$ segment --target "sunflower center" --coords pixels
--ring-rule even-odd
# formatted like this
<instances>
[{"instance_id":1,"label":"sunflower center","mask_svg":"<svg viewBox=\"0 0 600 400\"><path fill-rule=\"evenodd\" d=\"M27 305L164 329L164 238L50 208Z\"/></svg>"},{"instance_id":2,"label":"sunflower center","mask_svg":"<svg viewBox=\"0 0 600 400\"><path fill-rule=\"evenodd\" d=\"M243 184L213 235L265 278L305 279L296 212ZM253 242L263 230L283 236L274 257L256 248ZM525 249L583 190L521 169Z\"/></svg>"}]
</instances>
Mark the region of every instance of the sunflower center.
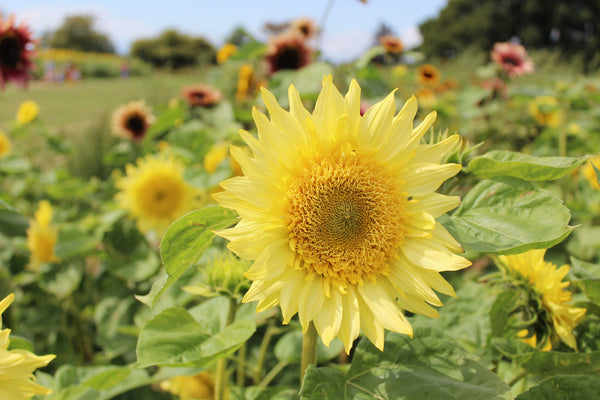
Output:
<instances>
[{"instance_id":1,"label":"sunflower center","mask_svg":"<svg viewBox=\"0 0 600 400\"><path fill-rule=\"evenodd\" d=\"M178 180L176 180L169 176L161 174L158 174L148 179L143 185L139 193L140 203L145 211L145 214L161 218L165 218L169 216L180 207L183 196L183 190L182 183Z\"/></svg>"},{"instance_id":2,"label":"sunflower center","mask_svg":"<svg viewBox=\"0 0 600 400\"><path fill-rule=\"evenodd\" d=\"M300 66L300 55L297 49L291 47L287 47L280 51L277 56L277 60L276 64L278 69L298 69Z\"/></svg>"},{"instance_id":3,"label":"sunflower center","mask_svg":"<svg viewBox=\"0 0 600 400\"><path fill-rule=\"evenodd\" d=\"M376 163L361 160L354 156L347 157L341 156L337 159L329 158L313 162L291 186L287 194L290 238L290 246L295 252L303 268L308 272L320 275L342 287L376 279L378 275L387 274L388 264L403 241L405 213L404 208L406 200L390 173Z\"/></svg>"},{"instance_id":4,"label":"sunflower center","mask_svg":"<svg viewBox=\"0 0 600 400\"><path fill-rule=\"evenodd\" d=\"M506 55L502 60L503 64L505 64L511 66L518 66L520 63L520 59L512 55Z\"/></svg>"},{"instance_id":5,"label":"sunflower center","mask_svg":"<svg viewBox=\"0 0 600 400\"><path fill-rule=\"evenodd\" d=\"M200 102L204 100L205 96L205 94L204 92L196 91L197 92L193 92L191 96L193 99Z\"/></svg>"},{"instance_id":6,"label":"sunflower center","mask_svg":"<svg viewBox=\"0 0 600 400\"><path fill-rule=\"evenodd\" d=\"M20 60L21 55L21 51L18 40L12 36L7 36L0 39L0 63L8 67L13 68L17 66Z\"/></svg>"},{"instance_id":7,"label":"sunflower center","mask_svg":"<svg viewBox=\"0 0 600 400\"><path fill-rule=\"evenodd\" d=\"M144 136L146 130L146 126L145 119L141 115L135 114L128 118L125 124L125 128L132 133L134 138L139 138Z\"/></svg>"}]
</instances>

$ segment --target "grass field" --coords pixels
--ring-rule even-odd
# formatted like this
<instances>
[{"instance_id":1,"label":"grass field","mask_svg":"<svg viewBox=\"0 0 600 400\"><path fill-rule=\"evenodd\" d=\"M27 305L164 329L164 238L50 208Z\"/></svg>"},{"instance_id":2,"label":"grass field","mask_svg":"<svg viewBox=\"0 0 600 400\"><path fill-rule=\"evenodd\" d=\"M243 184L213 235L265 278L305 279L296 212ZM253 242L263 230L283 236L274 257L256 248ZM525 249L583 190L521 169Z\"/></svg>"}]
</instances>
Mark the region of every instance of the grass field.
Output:
<instances>
[{"instance_id":1,"label":"grass field","mask_svg":"<svg viewBox=\"0 0 600 400\"><path fill-rule=\"evenodd\" d=\"M178 97L182 86L199 81L200 73L174 74L156 73L148 76L123 79L97 79L63 83L32 82L26 91L12 85L8 85L5 91L0 93L0 129L6 129L8 125L14 121L19 105L26 100L33 100L40 106L40 116L47 127L54 132L73 133L82 129L86 129L89 124L111 113L118 106L131 100L144 99L151 104L165 102L174 97Z\"/></svg>"}]
</instances>

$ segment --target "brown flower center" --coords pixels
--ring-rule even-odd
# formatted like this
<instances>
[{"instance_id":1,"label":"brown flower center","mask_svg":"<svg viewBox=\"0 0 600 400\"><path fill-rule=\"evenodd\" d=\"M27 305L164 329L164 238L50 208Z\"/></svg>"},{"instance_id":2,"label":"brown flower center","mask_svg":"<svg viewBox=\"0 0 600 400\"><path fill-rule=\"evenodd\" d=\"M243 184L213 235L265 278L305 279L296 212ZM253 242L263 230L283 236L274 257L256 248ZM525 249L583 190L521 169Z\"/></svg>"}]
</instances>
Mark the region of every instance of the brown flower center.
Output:
<instances>
[{"instance_id":1,"label":"brown flower center","mask_svg":"<svg viewBox=\"0 0 600 400\"><path fill-rule=\"evenodd\" d=\"M13 35L0 38L0 64L1 64L10 68L15 68L19 64L21 55L21 49L18 40Z\"/></svg>"},{"instance_id":2,"label":"brown flower center","mask_svg":"<svg viewBox=\"0 0 600 400\"><path fill-rule=\"evenodd\" d=\"M276 70L289 69L299 69L301 66L301 57L299 53L298 49L291 47L286 47L280 51L277 55L276 60Z\"/></svg>"},{"instance_id":3,"label":"brown flower center","mask_svg":"<svg viewBox=\"0 0 600 400\"><path fill-rule=\"evenodd\" d=\"M146 132L146 122L142 115L134 114L128 118L125 124L125 128L131 133L134 138L138 139L144 136Z\"/></svg>"}]
</instances>

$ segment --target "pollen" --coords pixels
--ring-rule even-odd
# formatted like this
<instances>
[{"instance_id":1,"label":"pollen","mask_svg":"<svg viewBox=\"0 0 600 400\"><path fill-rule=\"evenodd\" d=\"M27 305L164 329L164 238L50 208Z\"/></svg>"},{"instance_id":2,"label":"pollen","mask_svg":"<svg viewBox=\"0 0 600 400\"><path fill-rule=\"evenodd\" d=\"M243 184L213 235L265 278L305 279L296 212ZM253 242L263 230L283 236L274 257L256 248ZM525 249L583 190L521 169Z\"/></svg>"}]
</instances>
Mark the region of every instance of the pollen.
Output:
<instances>
[{"instance_id":1,"label":"pollen","mask_svg":"<svg viewBox=\"0 0 600 400\"><path fill-rule=\"evenodd\" d=\"M403 241L404 237L406 195L401 192L399 181L381 165L352 155L348 156L341 155L336 158L328 157L310 162L308 166L291 186L287 194L290 238L289 242L301 266L310 274L320 275L342 289L348 286L374 280L380 275L387 275L390 261Z\"/></svg>"}]
</instances>

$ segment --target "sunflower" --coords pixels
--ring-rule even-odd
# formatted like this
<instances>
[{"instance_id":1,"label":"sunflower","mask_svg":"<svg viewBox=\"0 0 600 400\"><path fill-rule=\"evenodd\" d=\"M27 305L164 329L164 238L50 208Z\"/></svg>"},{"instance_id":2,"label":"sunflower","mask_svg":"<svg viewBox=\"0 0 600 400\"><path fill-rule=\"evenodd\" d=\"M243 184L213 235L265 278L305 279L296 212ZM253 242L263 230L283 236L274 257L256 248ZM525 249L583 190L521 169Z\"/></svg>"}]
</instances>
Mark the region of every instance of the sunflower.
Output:
<instances>
[{"instance_id":1,"label":"sunflower","mask_svg":"<svg viewBox=\"0 0 600 400\"><path fill-rule=\"evenodd\" d=\"M517 286L520 282L530 289L534 300L529 303L540 304L542 309L533 311L538 317L536 327L544 334L543 326L552 326L553 333L544 337L538 345L543 348L548 346L547 339L551 344L557 341L556 336L572 349L577 350L577 344L572 332L577 323L581 321L586 312L586 308L579 308L566 304L571 302L571 293L565 288L569 286L569 282L562 281L569 271L569 265L564 265L559 268L554 264L544 261L545 249L534 249L522 254L498 257L499 263L506 269L508 274L516 277ZM537 311L542 311L541 317ZM536 328L530 331L536 332Z\"/></svg>"},{"instance_id":2,"label":"sunflower","mask_svg":"<svg viewBox=\"0 0 600 400\"><path fill-rule=\"evenodd\" d=\"M537 96L529 105L529 113L536 121L540 126L553 127L557 127L562 124L564 118L564 114L556 98L549 96Z\"/></svg>"},{"instance_id":3,"label":"sunflower","mask_svg":"<svg viewBox=\"0 0 600 400\"><path fill-rule=\"evenodd\" d=\"M6 82L12 81L19 86L25 87L28 81L31 77L32 61L32 48L36 42L32 38L32 34L28 27L23 25L17 26L15 23L15 17L11 15L5 20L0 13L0 87L4 89Z\"/></svg>"},{"instance_id":4,"label":"sunflower","mask_svg":"<svg viewBox=\"0 0 600 400\"><path fill-rule=\"evenodd\" d=\"M222 93L217 89L207 84L200 83L193 85L187 86L182 89L182 96L191 107L210 107L218 103L222 97Z\"/></svg>"},{"instance_id":5,"label":"sunflower","mask_svg":"<svg viewBox=\"0 0 600 400\"><path fill-rule=\"evenodd\" d=\"M415 95L421 105L425 108L432 109L437 103L437 99L436 94L434 90L428 87L421 87L416 91Z\"/></svg>"},{"instance_id":6,"label":"sunflower","mask_svg":"<svg viewBox=\"0 0 600 400\"><path fill-rule=\"evenodd\" d=\"M113 112L112 117L112 129L114 134L138 141L142 140L150 127L154 121L154 117L143 101L132 101L127 104L120 107Z\"/></svg>"},{"instance_id":7,"label":"sunflower","mask_svg":"<svg viewBox=\"0 0 600 400\"><path fill-rule=\"evenodd\" d=\"M291 29L298 32L306 39L310 39L314 37L318 34L319 30L318 26L317 26L312 18L306 17L300 17L295 19L291 23Z\"/></svg>"},{"instance_id":8,"label":"sunflower","mask_svg":"<svg viewBox=\"0 0 600 400\"><path fill-rule=\"evenodd\" d=\"M2 131L0 129L0 158L4 157L5 156L10 153L12 149L12 145L10 140L6 134Z\"/></svg>"},{"instance_id":9,"label":"sunflower","mask_svg":"<svg viewBox=\"0 0 600 400\"><path fill-rule=\"evenodd\" d=\"M229 149L228 145L224 142L220 142L213 145L209 151L204 158L203 163L204 168L206 172L210 174L214 173L221 162L226 159L229 153Z\"/></svg>"},{"instance_id":10,"label":"sunflower","mask_svg":"<svg viewBox=\"0 0 600 400\"><path fill-rule=\"evenodd\" d=\"M522 45L511 42L506 42L502 43L495 43L495 44L491 53L491 59L497 64L511 77L532 73L534 69L533 61L529 58L525 49Z\"/></svg>"},{"instance_id":11,"label":"sunflower","mask_svg":"<svg viewBox=\"0 0 600 400\"><path fill-rule=\"evenodd\" d=\"M390 34L380 36L379 41L380 43L388 53L393 54L399 54L403 51L404 47L402 41L397 37Z\"/></svg>"},{"instance_id":12,"label":"sunflower","mask_svg":"<svg viewBox=\"0 0 600 400\"><path fill-rule=\"evenodd\" d=\"M440 78L440 74L437 68L429 64L424 64L419 67L417 71L417 82L426 85L430 86L434 86L438 84Z\"/></svg>"},{"instance_id":13,"label":"sunflower","mask_svg":"<svg viewBox=\"0 0 600 400\"><path fill-rule=\"evenodd\" d=\"M360 116L360 86L353 80L345 97L334 87L331 76L326 76L313 113L307 112L294 85L289 88L290 112L281 108L272 94L263 88L262 95L271 120L254 108L253 114L258 130L258 140L243 130L240 135L254 153L250 156L232 145L231 154L241 165L244 175L224 181L221 186L225 190L213 196L222 206L237 211L242 220L234 227L217 233L230 241L229 248L243 259L256 260L244 276L254 282L244 297L245 302L258 301L258 311L280 304L285 325L297 312L305 333L312 321L324 343L328 345L336 336L341 338L348 353L360 330L381 350L384 343L384 329L412 335L412 327L404 315L404 310L437 318L438 312L427 304L442 306L441 301L432 289L454 296L453 287L443 279L439 272L458 270L470 265L470 261L452 253L462 251L461 247L435 219L460 204L460 198L434 193L440 184L460 171L460 164L439 164L460 140L457 134L435 145L420 144L420 140L434 122L436 115L431 112L416 129L412 125L417 109L416 99L412 97L394 118L395 102L393 93Z\"/></svg>"},{"instance_id":14,"label":"sunflower","mask_svg":"<svg viewBox=\"0 0 600 400\"><path fill-rule=\"evenodd\" d=\"M27 231L27 247L31 254L28 269L37 270L42 263L58 261L54 250L57 240L57 229L51 225L53 210L51 205L47 200L39 202L38 209L34 214L35 218L30 221L30 225Z\"/></svg>"},{"instance_id":15,"label":"sunflower","mask_svg":"<svg viewBox=\"0 0 600 400\"><path fill-rule=\"evenodd\" d=\"M16 119L18 125L25 125L30 123L34 121L37 117L39 113L39 107L36 102L32 101L33 100L29 100L21 103L19 107L17 112Z\"/></svg>"},{"instance_id":16,"label":"sunflower","mask_svg":"<svg viewBox=\"0 0 600 400\"><path fill-rule=\"evenodd\" d=\"M207 372L203 372L199 374L184 376L178 376L165 380L161 381L159 385L161 389L177 396L182 400L191 399L202 400L200 399L211 400L214 398L214 379L211 373Z\"/></svg>"},{"instance_id":17,"label":"sunflower","mask_svg":"<svg viewBox=\"0 0 600 400\"><path fill-rule=\"evenodd\" d=\"M120 190L116 197L120 207L127 210L137 221L139 229L143 232L155 231L158 235L162 235L168 226L177 219L198 206L198 191L186 183L183 177L183 164L166 154L162 153L157 156L149 155L137 161L137 165L127 164L126 169L126 175L118 179L114 185Z\"/></svg>"},{"instance_id":18,"label":"sunflower","mask_svg":"<svg viewBox=\"0 0 600 400\"><path fill-rule=\"evenodd\" d=\"M10 330L5 329L0 331L0 398L4 400L21 400L28 399L35 395L49 395L52 391L37 384L33 373L35 369L46 366L56 356L50 355L38 356L28 351L17 349L8 350ZM11 294L0 301L0 328L1 330L1 315L15 299L14 294Z\"/></svg>"},{"instance_id":19,"label":"sunflower","mask_svg":"<svg viewBox=\"0 0 600 400\"><path fill-rule=\"evenodd\" d=\"M238 76L238 80L235 97L237 101L241 102L245 100L250 97L254 97L258 89L259 88L266 85L265 79L258 79L255 73L253 66L250 64L243 64L239 69Z\"/></svg>"},{"instance_id":20,"label":"sunflower","mask_svg":"<svg viewBox=\"0 0 600 400\"><path fill-rule=\"evenodd\" d=\"M217 51L216 57L218 64L222 64L226 62L229 58L237 52L238 48L238 47L233 44L229 43L228 43L223 46Z\"/></svg>"},{"instance_id":21,"label":"sunflower","mask_svg":"<svg viewBox=\"0 0 600 400\"><path fill-rule=\"evenodd\" d=\"M296 32L291 31L272 38L268 45L265 57L269 74L282 70L297 70L311 63L313 50L307 44L303 36Z\"/></svg>"},{"instance_id":22,"label":"sunflower","mask_svg":"<svg viewBox=\"0 0 600 400\"><path fill-rule=\"evenodd\" d=\"M600 155L596 155L588 160L581 168L584 177L595 190L600 190L600 186L596 172L593 167L592 164L598 169L600 170Z\"/></svg>"}]
</instances>

